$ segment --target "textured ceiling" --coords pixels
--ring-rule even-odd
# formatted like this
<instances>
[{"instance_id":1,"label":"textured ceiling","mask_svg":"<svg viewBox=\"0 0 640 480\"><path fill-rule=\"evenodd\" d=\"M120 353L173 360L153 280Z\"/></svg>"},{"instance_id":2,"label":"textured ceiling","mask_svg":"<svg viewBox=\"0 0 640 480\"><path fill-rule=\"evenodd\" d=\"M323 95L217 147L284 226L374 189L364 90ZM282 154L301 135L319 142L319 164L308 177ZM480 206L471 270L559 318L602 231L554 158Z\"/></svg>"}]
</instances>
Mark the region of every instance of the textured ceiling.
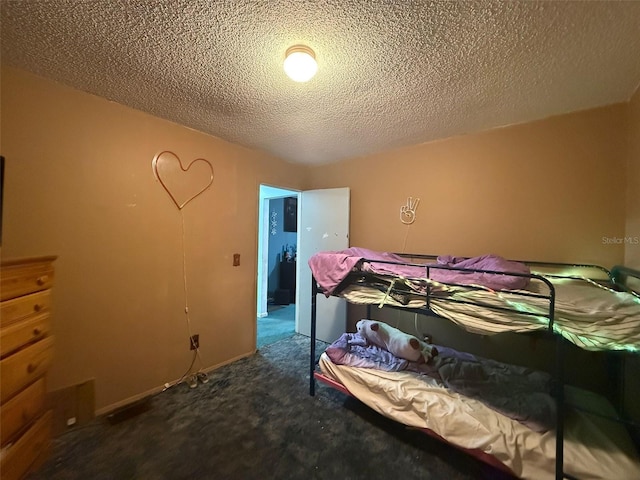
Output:
<instances>
[{"instance_id":1,"label":"textured ceiling","mask_svg":"<svg viewBox=\"0 0 640 480\"><path fill-rule=\"evenodd\" d=\"M324 163L394 148L629 100L640 83L640 2L491 1L291 0L2 0L2 62L221 138L300 163ZM296 84L283 74L282 62L286 48L299 42L314 48L319 66L318 74L306 84Z\"/></svg>"}]
</instances>

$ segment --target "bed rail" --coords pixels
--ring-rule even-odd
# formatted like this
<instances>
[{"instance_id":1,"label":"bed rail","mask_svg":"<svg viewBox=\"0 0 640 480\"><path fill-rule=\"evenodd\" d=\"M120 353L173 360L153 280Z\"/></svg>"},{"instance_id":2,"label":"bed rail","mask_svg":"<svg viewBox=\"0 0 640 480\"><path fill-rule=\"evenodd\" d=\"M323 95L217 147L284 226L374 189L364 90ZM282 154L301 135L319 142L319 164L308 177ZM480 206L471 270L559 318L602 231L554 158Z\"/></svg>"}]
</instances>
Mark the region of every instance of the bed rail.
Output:
<instances>
[{"instance_id":1,"label":"bed rail","mask_svg":"<svg viewBox=\"0 0 640 480\"><path fill-rule=\"evenodd\" d=\"M403 266L425 268L425 274L424 278L408 278L404 281L422 281L426 279L426 293L412 291L411 295L425 298L427 311L421 310L422 315L431 310L431 300L436 298L440 301L471 305L477 305L491 310L517 314L521 316L538 318L542 317L546 318L549 331L553 333L556 290L545 274L512 272L483 269L467 268L427 263L402 263ZM510 295L517 301L518 298L525 299L529 297L541 298L549 302L546 315L536 312L529 312L513 307L483 304L473 301L439 295L434 292L431 281L431 274L432 270L445 270L466 273L477 273L500 276L525 278L531 281L538 281L545 285L547 292L539 293L524 291L508 291ZM470 291L476 290L493 291L479 285L453 283L434 281L436 285ZM381 278L380 274L368 274L358 271L357 276L361 277L365 283L368 279ZM387 294L392 293L402 294L408 292L394 287L394 282L386 288ZM366 259L362 261L380 264L399 265L398 262L383 260L371 260ZM403 254L404 258L417 258L430 259L435 257L431 255L415 255ZM574 276L563 276L562 278L577 278ZM608 277L608 270L601 269L606 272ZM384 306L384 301L379 307ZM569 264L557 264L564 266Z\"/></svg>"},{"instance_id":2,"label":"bed rail","mask_svg":"<svg viewBox=\"0 0 640 480\"><path fill-rule=\"evenodd\" d=\"M554 262L544 261L523 260L515 259L510 259L510 261L522 263L531 266L543 268L568 270L581 269L591 270L609 276L609 270L597 264L581 263ZM396 255L406 258L411 258L436 261L441 255L427 254L399 253L393 253ZM464 259L468 259L473 257L460 256L455 258Z\"/></svg>"}]
</instances>

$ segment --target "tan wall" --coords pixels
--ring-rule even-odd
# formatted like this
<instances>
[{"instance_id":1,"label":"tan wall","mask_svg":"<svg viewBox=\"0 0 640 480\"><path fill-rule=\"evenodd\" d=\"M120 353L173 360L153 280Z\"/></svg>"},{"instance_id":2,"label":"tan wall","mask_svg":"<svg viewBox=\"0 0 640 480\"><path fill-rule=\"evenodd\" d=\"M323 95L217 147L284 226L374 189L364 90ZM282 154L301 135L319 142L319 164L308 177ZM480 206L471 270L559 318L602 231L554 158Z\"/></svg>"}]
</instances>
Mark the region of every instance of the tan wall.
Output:
<instances>
[{"instance_id":1,"label":"tan wall","mask_svg":"<svg viewBox=\"0 0 640 480\"><path fill-rule=\"evenodd\" d=\"M202 363L208 368L254 352L255 346L255 317L258 185L262 183L294 188L303 187L304 168L255 152L15 69L2 68L2 153L6 159L2 258L57 254L54 294L54 329L57 356L48 382L50 391L95 377L97 409L106 409L179 378L192 362L187 324L184 314L182 216L152 174L151 161L162 150L173 150L186 162L201 156L211 161L216 174L212 188L183 209L191 332L200 334ZM241 266L232 267L233 253L241 254Z\"/></svg>"},{"instance_id":2,"label":"tan wall","mask_svg":"<svg viewBox=\"0 0 640 480\"><path fill-rule=\"evenodd\" d=\"M629 150L627 180L627 206L626 226L625 265L640 270L640 245L636 244L636 239L640 238L640 87L629 102ZM640 404L637 400L640 395L640 379L637 374L640 369L640 355L627 355L626 360L626 368L624 406L625 413L630 417L636 420L640 420Z\"/></svg>"},{"instance_id":3,"label":"tan wall","mask_svg":"<svg viewBox=\"0 0 640 480\"><path fill-rule=\"evenodd\" d=\"M623 261L624 244L603 244L603 238L624 237L625 230L626 104L607 107L411 147L362 158L314 168L312 175L314 188L351 186L351 244L383 250L463 255L497 254L512 258L558 261L593 262L611 266ZM400 222L399 213L408 196L420 198L416 222L409 228Z\"/></svg>"},{"instance_id":4,"label":"tan wall","mask_svg":"<svg viewBox=\"0 0 640 480\"><path fill-rule=\"evenodd\" d=\"M637 240L640 239L640 87L631 99L629 106L629 153L627 177L627 211L626 226L625 265L633 268L640 269L640 245Z\"/></svg>"}]
</instances>

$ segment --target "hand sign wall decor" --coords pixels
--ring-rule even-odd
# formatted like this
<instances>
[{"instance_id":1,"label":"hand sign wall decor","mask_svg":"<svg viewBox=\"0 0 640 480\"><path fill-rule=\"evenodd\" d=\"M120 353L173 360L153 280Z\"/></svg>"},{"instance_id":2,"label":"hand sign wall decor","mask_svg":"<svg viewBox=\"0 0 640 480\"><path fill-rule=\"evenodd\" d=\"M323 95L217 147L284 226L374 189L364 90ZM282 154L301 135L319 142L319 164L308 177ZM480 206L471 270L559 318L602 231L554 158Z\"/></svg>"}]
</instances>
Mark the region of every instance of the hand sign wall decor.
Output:
<instances>
[{"instance_id":1,"label":"hand sign wall decor","mask_svg":"<svg viewBox=\"0 0 640 480\"><path fill-rule=\"evenodd\" d=\"M414 223L416 216L416 212L418 204L420 200L419 198L413 199L412 197L408 197L407 204L401 207L400 212L400 218L402 223L409 225Z\"/></svg>"},{"instance_id":2,"label":"hand sign wall decor","mask_svg":"<svg viewBox=\"0 0 640 480\"><path fill-rule=\"evenodd\" d=\"M152 162L152 166L155 176L169 195L180 211L183 208L191 201L206 191L212 184L214 175L212 165L208 160L201 158L196 159L190 162L185 168L177 155L170 151L163 151L155 156Z\"/></svg>"}]
</instances>

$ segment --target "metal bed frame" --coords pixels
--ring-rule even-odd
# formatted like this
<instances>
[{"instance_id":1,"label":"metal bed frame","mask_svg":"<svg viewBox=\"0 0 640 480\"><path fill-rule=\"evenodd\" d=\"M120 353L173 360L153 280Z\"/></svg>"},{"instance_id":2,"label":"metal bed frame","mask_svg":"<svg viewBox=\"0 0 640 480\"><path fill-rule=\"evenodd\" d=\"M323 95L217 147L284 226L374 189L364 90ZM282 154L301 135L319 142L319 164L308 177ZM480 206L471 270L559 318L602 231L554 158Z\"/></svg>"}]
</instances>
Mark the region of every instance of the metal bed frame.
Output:
<instances>
[{"instance_id":1,"label":"metal bed frame","mask_svg":"<svg viewBox=\"0 0 640 480\"><path fill-rule=\"evenodd\" d=\"M584 279L585 277L572 274L532 274L452 267L443 265L420 263L402 263L407 266L417 266L425 268L425 278L429 278L432 271L437 269L458 271L468 273L482 273L518 277L524 277L542 282L549 290L548 294L525 293L515 294L524 297L534 297L547 299L549 307L547 315L548 325L546 332L556 339L556 350L552 392L556 402L556 457L555 462L556 480L566 479L578 480L563 471L564 455L564 418L563 414L564 398L564 364L565 350L564 345L567 340L553 330L555 307L555 289L549 278ZM586 279L638 295L636 291L627 287L626 282L630 278L640 281L640 272L624 266L616 266L609 270L598 265L561 263L530 261L517 261L531 267L546 268L554 270L562 269L595 270L601 277ZM337 383L329 381L316 372L316 355L317 295L323 292L312 273L311 324L309 379L309 394L314 397L316 378L328 385L350 395L348 391ZM430 309L430 300L434 296L428 283L425 295L426 305L422 308L414 308L389 305L385 306L408 312L439 318L443 318ZM351 275L334 292L335 297L342 287L352 283L354 276L365 283L374 275L359 272ZM482 305L484 308L540 317L540 313L529 313L506 307ZM438 259L438 255L408 254L396 254L402 257L426 261ZM474 302L464 301L439 296L438 300L446 300L457 303L475 304ZM398 264L398 262L364 259L363 262ZM471 290L481 288L470 285L446 284ZM367 318L371 318L371 304L366 304ZM635 423L618 418L613 420L631 424ZM387 290L387 295L394 290L393 284ZM496 463L489 460L488 463L501 468ZM486 463L488 458L482 458Z\"/></svg>"}]
</instances>

